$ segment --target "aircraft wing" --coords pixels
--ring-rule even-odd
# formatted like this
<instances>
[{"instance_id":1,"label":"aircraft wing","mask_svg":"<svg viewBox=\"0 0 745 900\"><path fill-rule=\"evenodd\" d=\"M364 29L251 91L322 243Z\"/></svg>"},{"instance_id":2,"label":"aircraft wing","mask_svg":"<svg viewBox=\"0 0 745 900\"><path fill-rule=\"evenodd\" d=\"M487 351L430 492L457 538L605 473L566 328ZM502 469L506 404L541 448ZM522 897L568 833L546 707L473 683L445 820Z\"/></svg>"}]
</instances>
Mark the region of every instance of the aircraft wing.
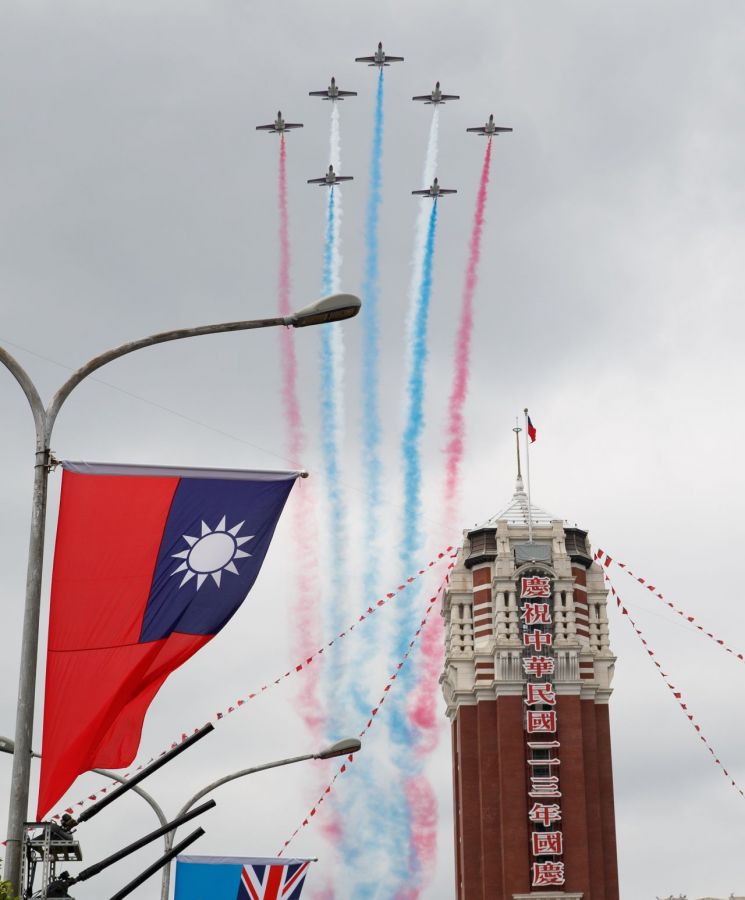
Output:
<instances>
[{"instance_id":1,"label":"aircraft wing","mask_svg":"<svg viewBox=\"0 0 745 900\"><path fill-rule=\"evenodd\" d=\"M494 128L497 133L504 133L513 132L513 128L511 127L502 127L498 126Z\"/></svg>"},{"instance_id":2,"label":"aircraft wing","mask_svg":"<svg viewBox=\"0 0 745 900\"><path fill-rule=\"evenodd\" d=\"M431 196L431 193L429 189L425 189L427 190L415 190L411 191L412 195L429 196Z\"/></svg>"},{"instance_id":3,"label":"aircraft wing","mask_svg":"<svg viewBox=\"0 0 745 900\"><path fill-rule=\"evenodd\" d=\"M323 90L321 91L313 91L309 92L309 96L327 97L328 95L328 90Z\"/></svg>"},{"instance_id":4,"label":"aircraft wing","mask_svg":"<svg viewBox=\"0 0 745 900\"><path fill-rule=\"evenodd\" d=\"M413 96L412 99L414 101L420 101L431 102L432 99L431 94L427 94L429 95Z\"/></svg>"},{"instance_id":5,"label":"aircraft wing","mask_svg":"<svg viewBox=\"0 0 745 900\"><path fill-rule=\"evenodd\" d=\"M303 127L303 123L285 123L285 127L284 125L285 130L294 129Z\"/></svg>"},{"instance_id":6,"label":"aircraft wing","mask_svg":"<svg viewBox=\"0 0 745 900\"><path fill-rule=\"evenodd\" d=\"M355 58L356 63L357 62L374 63L375 61L375 57L373 56L362 56L364 57L359 57Z\"/></svg>"},{"instance_id":7,"label":"aircraft wing","mask_svg":"<svg viewBox=\"0 0 745 900\"><path fill-rule=\"evenodd\" d=\"M353 180L353 176L336 176L336 182L344 182Z\"/></svg>"},{"instance_id":8,"label":"aircraft wing","mask_svg":"<svg viewBox=\"0 0 745 900\"><path fill-rule=\"evenodd\" d=\"M256 126L256 130L272 131L276 130L275 129L274 123L270 125L266 125Z\"/></svg>"},{"instance_id":9,"label":"aircraft wing","mask_svg":"<svg viewBox=\"0 0 745 900\"><path fill-rule=\"evenodd\" d=\"M486 129L482 125L477 127L468 127L466 130L467 132L483 134L486 134Z\"/></svg>"},{"instance_id":10,"label":"aircraft wing","mask_svg":"<svg viewBox=\"0 0 745 900\"><path fill-rule=\"evenodd\" d=\"M395 62L404 61L404 57L393 56L386 54L385 57L386 62Z\"/></svg>"},{"instance_id":11,"label":"aircraft wing","mask_svg":"<svg viewBox=\"0 0 745 900\"><path fill-rule=\"evenodd\" d=\"M460 99L460 95L454 95L443 94L441 95L441 99L442 101L451 100L456 100Z\"/></svg>"},{"instance_id":12,"label":"aircraft wing","mask_svg":"<svg viewBox=\"0 0 745 900\"><path fill-rule=\"evenodd\" d=\"M352 91L340 90L338 92L338 96L343 97L353 96L357 96L357 92Z\"/></svg>"},{"instance_id":13,"label":"aircraft wing","mask_svg":"<svg viewBox=\"0 0 745 900\"><path fill-rule=\"evenodd\" d=\"M307 182L309 184L326 184L326 177L321 177L323 178L308 179Z\"/></svg>"},{"instance_id":14,"label":"aircraft wing","mask_svg":"<svg viewBox=\"0 0 745 900\"><path fill-rule=\"evenodd\" d=\"M456 194L458 190L454 189L446 189L440 188L439 193L441 195Z\"/></svg>"}]
</instances>

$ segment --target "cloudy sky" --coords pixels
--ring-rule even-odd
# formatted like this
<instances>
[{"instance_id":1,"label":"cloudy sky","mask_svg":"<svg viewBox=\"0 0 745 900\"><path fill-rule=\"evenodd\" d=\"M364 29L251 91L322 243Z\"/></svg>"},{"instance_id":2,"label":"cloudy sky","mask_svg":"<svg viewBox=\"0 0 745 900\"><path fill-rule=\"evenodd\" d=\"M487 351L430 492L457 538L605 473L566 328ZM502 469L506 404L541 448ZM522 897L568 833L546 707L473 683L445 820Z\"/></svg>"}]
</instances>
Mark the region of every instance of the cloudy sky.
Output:
<instances>
[{"instance_id":1,"label":"cloudy sky","mask_svg":"<svg viewBox=\"0 0 745 900\"><path fill-rule=\"evenodd\" d=\"M295 306L315 299L320 289L324 194L304 183L328 165L328 109L306 93L325 86L331 74L360 95L342 108L342 168L356 179L345 191L343 287L360 290L375 75L351 61L380 41L407 61L388 73L381 238L381 393L385 426L385 552L393 584L401 515L398 453L405 309L416 204L429 113L409 100L439 80L463 99L442 111L439 175L460 192L442 205L435 262L424 445L426 554L506 504L515 482L511 426L526 404L541 434L531 459L534 501L590 531L593 543L622 559L738 648L745 646L745 620L737 562L743 543L742 284L744 280L745 194L742 171L745 10L741 3L475 0L363 4L235 1L6 0L0 12L0 341L25 365L47 398L80 362L126 340L169 328L273 314L277 292L276 139L253 130L279 109L306 126L287 141ZM52 446L60 458L275 469L287 464L277 334L256 331L164 346L113 364L78 390L60 418ZM612 714L621 891L626 898L725 896L745 891L742 845L745 802L718 772L625 622L611 612L611 643L618 656ZM171 679L151 707L142 740L143 759L292 663L288 633L293 587L285 559L301 568L287 517L252 595L226 631ZM618 587L724 763L744 783L743 667L617 576ZM476 323L460 521L441 522L443 424L453 366L453 342L483 143L464 131L492 113L516 131L495 143ZM12 734L32 471L33 426L23 396L9 375L0 380L2 431L0 562L3 638L0 733ZM151 783L168 812L204 783L236 768L312 749L288 684L230 721ZM310 764L240 782L220 796L197 852L271 856L302 818L333 768ZM359 383L360 322L347 323L345 488L354 558L359 564L364 482L359 441L364 400ZM441 742L428 768L439 798L439 853L428 899L453 897L449 751L444 714ZM90 863L152 827L151 813L130 796L80 836ZM320 485L318 333L298 332L307 467ZM336 871L332 850L317 826L303 832L293 852L319 856L318 882ZM113 869L75 894L86 900L117 890L135 871L134 864ZM52 477L47 558L51 562L59 473ZM86 775L68 794L71 801L98 787L101 779ZM1 816L7 801L10 759L0 760ZM372 654L360 631L349 658ZM367 605L354 582L351 609ZM151 849L134 858L144 867L154 855ZM363 685L374 701L382 684ZM369 752L386 753L380 738Z\"/></svg>"}]
</instances>

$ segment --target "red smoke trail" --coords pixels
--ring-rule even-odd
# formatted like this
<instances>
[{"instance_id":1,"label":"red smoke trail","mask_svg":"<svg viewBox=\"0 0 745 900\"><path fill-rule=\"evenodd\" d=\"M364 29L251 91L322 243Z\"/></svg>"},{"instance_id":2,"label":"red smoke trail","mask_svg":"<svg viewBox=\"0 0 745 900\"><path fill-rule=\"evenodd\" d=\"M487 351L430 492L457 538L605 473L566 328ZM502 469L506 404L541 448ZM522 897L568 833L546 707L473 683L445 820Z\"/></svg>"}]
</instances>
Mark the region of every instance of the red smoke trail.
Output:
<instances>
[{"instance_id":1,"label":"red smoke trail","mask_svg":"<svg viewBox=\"0 0 745 900\"><path fill-rule=\"evenodd\" d=\"M299 480L291 498L293 517L293 532L300 562L296 597L292 610L292 653L301 659L318 646L320 641L318 605L319 582L313 537L314 529L312 525L314 514L312 491L308 482ZM280 335L282 391L283 402L288 426L288 454L294 467L300 468L304 447L304 434L297 387L297 359L292 329L286 327ZM291 311L290 248L286 164L286 143L283 135L280 141L279 170L279 277L278 294L279 314L286 317ZM322 736L322 718L317 697L318 676L311 668L296 698L296 705L314 739L320 740Z\"/></svg>"},{"instance_id":2,"label":"red smoke trail","mask_svg":"<svg viewBox=\"0 0 745 900\"><path fill-rule=\"evenodd\" d=\"M459 488L460 465L463 457L465 429L464 409L468 388L471 340L473 327L473 302L477 283L490 169L492 142L489 138L485 151L470 240L469 254L455 352L455 371L448 412L446 459L445 522L456 521L456 504ZM421 650L420 677L409 708L411 722L417 729L416 757L421 761L435 750L439 737L438 684L443 664L444 621L438 616L423 635ZM413 852L412 871L418 873L420 883L411 887L405 895L400 895L396 900L415 900L427 882L436 854L436 798L426 777L422 775L407 780L405 788L412 817Z\"/></svg>"},{"instance_id":3,"label":"red smoke trail","mask_svg":"<svg viewBox=\"0 0 745 900\"><path fill-rule=\"evenodd\" d=\"M477 284L481 245L490 168L492 141L489 137L485 153L470 241L470 249L455 351L455 374L449 404L447 433L445 503L445 520L449 522L455 518L455 506L459 489L459 476L464 447L465 425L463 413L467 395L470 366L470 352L473 323L473 300Z\"/></svg>"},{"instance_id":4,"label":"red smoke trail","mask_svg":"<svg viewBox=\"0 0 745 900\"><path fill-rule=\"evenodd\" d=\"M429 780L425 774L409 778L405 784L405 790L411 818L412 843L411 851L414 858L411 865L413 880L419 882L399 891L396 896L396 900L419 900L422 891L430 880L437 850L437 800ZM433 625L440 619L436 616L429 622ZM422 869L424 865L429 865L429 870Z\"/></svg>"}]
</instances>

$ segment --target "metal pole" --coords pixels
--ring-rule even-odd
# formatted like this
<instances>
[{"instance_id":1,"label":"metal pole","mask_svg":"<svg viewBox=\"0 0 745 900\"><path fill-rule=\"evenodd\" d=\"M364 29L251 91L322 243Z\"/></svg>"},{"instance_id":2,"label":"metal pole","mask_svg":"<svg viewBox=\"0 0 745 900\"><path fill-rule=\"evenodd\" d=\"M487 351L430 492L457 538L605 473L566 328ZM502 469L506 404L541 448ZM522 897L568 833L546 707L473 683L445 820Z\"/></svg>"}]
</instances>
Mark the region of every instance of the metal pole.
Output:
<instances>
[{"instance_id":1,"label":"metal pole","mask_svg":"<svg viewBox=\"0 0 745 900\"><path fill-rule=\"evenodd\" d=\"M45 520L48 486L49 460L49 447L45 445L36 451L25 603L21 647L14 754L12 770L4 877L17 889L20 885L23 830L27 814L33 730L42 572L43 564Z\"/></svg>"},{"instance_id":2,"label":"metal pole","mask_svg":"<svg viewBox=\"0 0 745 900\"><path fill-rule=\"evenodd\" d=\"M21 650L14 754L11 781L5 861L5 878L16 892L20 892L23 831L28 809L28 804L38 649L41 592L51 435L59 411L71 392L90 374L110 362L137 350L167 342L205 335L279 326L301 327L308 324L324 324L313 316L311 306L294 315L217 324L164 332L124 344L94 358L74 372L60 388L45 409L35 385L21 364L4 348L0 347L0 363L10 371L26 395L33 415L36 429L35 471L31 515L31 525ZM353 311L341 314L343 319L354 316L359 308L359 300L349 295L338 295ZM320 310L329 308L326 299L314 304ZM348 303L347 298L356 302L356 308Z\"/></svg>"},{"instance_id":3,"label":"metal pole","mask_svg":"<svg viewBox=\"0 0 745 900\"><path fill-rule=\"evenodd\" d=\"M189 811L196 802L209 793L222 785L243 777L273 768L287 765L316 758L316 754L306 754L301 756L275 761L254 767L248 768L220 778L209 784L198 792L184 804L178 814L179 817ZM161 888L161 900L168 900L170 889L170 859L165 865L163 869ZM176 832L176 828L165 836L165 845L167 852L171 848Z\"/></svg>"},{"instance_id":4,"label":"metal pole","mask_svg":"<svg viewBox=\"0 0 745 900\"><path fill-rule=\"evenodd\" d=\"M527 496L528 506L528 519L529 541L532 542L532 516L531 497L530 476L529 453L529 446L530 440L528 422L528 409L524 408L525 422L525 437L526 459Z\"/></svg>"}]
</instances>

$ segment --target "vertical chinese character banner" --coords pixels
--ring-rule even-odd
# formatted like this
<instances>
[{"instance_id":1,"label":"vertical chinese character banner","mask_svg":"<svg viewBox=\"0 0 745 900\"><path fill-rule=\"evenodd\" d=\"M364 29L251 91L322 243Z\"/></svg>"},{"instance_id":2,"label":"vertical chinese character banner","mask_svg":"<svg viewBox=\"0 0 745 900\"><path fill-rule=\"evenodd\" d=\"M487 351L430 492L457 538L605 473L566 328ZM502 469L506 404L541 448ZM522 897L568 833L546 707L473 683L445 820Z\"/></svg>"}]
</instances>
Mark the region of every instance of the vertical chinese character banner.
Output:
<instances>
[{"instance_id":1,"label":"vertical chinese character banner","mask_svg":"<svg viewBox=\"0 0 745 900\"><path fill-rule=\"evenodd\" d=\"M519 579L520 608L523 640L523 667L526 678L524 691L527 764L528 768L531 872L531 886L536 887L564 885L563 843L559 759L558 723L554 685L555 663L553 646L554 634L551 578L537 570L522 573Z\"/></svg>"}]
</instances>

